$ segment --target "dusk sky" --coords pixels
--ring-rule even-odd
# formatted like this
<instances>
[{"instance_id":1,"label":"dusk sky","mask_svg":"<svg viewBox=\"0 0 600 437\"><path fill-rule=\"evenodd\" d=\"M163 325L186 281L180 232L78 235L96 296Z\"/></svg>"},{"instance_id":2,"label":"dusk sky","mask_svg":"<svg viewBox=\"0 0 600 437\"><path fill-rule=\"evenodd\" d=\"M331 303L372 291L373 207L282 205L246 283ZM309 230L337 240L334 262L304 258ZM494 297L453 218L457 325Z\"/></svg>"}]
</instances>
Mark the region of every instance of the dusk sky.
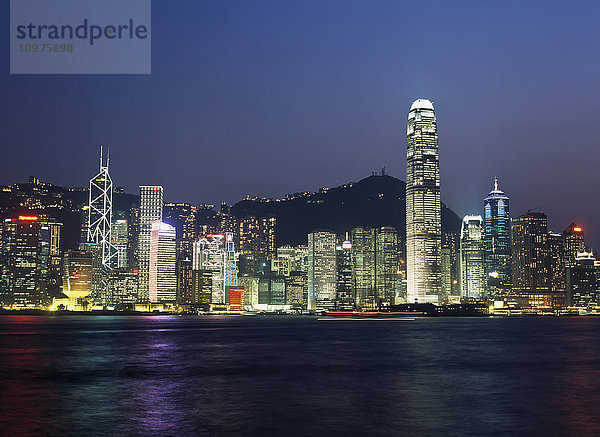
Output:
<instances>
[{"instance_id":1,"label":"dusk sky","mask_svg":"<svg viewBox=\"0 0 600 437\"><path fill-rule=\"evenodd\" d=\"M163 184L166 200L196 203L233 203L248 195L278 197L287 193L329 187L360 180L385 166L389 174L405 180L406 121L411 102L419 97L433 100L438 118L442 198L459 216L482 213L483 198L491 190L494 174L511 200L511 216L535 207L547 212L551 230L561 231L573 221L584 227L587 243L600 249L600 205L596 183L600 158L598 126L600 117L600 2L551 1L409 1L159 1L152 2L152 75L9 75L9 41L1 45L3 77L0 86L0 138L3 152L0 162L0 185L27 180L29 174L62 186L85 186L97 170L99 144L111 144L111 173L114 183L135 194L139 184ZM9 5L6 0L1 9L2 27L9 29Z\"/></svg>"}]
</instances>

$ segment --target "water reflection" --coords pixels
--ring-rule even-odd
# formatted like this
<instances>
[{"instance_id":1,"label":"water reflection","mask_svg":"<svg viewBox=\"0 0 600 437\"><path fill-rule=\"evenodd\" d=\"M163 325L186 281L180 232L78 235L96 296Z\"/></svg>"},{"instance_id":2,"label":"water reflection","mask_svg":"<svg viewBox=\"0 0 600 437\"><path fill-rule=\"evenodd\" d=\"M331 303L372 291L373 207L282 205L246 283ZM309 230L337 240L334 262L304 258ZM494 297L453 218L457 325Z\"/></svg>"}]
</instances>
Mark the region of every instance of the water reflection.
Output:
<instances>
[{"instance_id":1,"label":"water reflection","mask_svg":"<svg viewBox=\"0 0 600 437\"><path fill-rule=\"evenodd\" d=\"M192 318L162 317L0 317L0 370L3 383L0 407L0 434L121 435L311 435L326 433L352 435L536 434L593 434L600 431L596 413L600 408L600 319L424 319L409 323L321 323L309 318Z\"/></svg>"}]
</instances>

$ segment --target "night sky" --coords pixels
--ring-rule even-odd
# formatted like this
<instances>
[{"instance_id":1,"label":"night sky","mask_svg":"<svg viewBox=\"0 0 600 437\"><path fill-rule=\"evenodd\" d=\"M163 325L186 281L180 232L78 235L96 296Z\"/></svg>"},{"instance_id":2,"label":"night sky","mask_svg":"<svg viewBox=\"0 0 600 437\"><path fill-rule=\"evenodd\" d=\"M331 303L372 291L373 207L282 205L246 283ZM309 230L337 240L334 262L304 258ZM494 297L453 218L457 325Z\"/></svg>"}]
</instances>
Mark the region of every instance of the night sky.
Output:
<instances>
[{"instance_id":1,"label":"night sky","mask_svg":"<svg viewBox=\"0 0 600 437\"><path fill-rule=\"evenodd\" d=\"M482 200L491 189L494 174L510 199L513 217L532 207L548 213L551 230L562 231L573 220L584 227L587 242L600 249L600 207L596 184L600 154L598 136L600 112L600 2L530 1L238 1L157 0L152 3L152 74L127 76L9 75L9 1L2 2L0 22L6 31L0 59L4 73L0 85L0 185L27 180L29 175L63 186L85 186L97 170L99 144L111 144L111 174L116 184L135 194L139 184L163 184L167 201L233 203L248 194L272 197L360 180L385 166L389 174L405 179L406 119L411 102L418 97L433 100L438 118L442 198L458 215L482 213Z\"/></svg>"}]
</instances>

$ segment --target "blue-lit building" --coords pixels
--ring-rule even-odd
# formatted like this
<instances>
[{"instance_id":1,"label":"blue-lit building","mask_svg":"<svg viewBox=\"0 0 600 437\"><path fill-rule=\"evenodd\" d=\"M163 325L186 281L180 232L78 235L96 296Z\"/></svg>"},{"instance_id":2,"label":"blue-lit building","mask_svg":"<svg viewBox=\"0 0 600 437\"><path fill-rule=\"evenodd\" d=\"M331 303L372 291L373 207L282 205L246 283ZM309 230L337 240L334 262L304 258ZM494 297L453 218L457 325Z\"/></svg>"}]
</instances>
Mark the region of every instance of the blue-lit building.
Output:
<instances>
[{"instance_id":1,"label":"blue-lit building","mask_svg":"<svg viewBox=\"0 0 600 437\"><path fill-rule=\"evenodd\" d=\"M498 187L498 181L495 177L494 184L494 188L484 200L484 228L485 250L484 258L487 293L491 295L503 294L511 290L511 252L510 229L509 198Z\"/></svg>"}]
</instances>

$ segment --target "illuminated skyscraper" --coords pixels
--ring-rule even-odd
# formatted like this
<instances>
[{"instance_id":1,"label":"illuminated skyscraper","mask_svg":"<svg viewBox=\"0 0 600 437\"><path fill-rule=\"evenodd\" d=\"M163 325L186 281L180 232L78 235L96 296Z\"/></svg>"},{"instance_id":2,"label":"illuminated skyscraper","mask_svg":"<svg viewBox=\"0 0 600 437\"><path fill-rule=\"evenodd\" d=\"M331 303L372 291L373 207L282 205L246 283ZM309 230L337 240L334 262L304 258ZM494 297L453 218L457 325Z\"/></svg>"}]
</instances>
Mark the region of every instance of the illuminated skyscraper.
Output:
<instances>
[{"instance_id":1,"label":"illuminated skyscraper","mask_svg":"<svg viewBox=\"0 0 600 437\"><path fill-rule=\"evenodd\" d=\"M90 294L92 290L93 258L89 252L69 250L63 255L63 293L69 297L84 297Z\"/></svg>"},{"instance_id":2,"label":"illuminated skyscraper","mask_svg":"<svg viewBox=\"0 0 600 437\"><path fill-rule=\"evenodd\" d=\"M336 293L336 237L333 232L325 231L314 231L308 235L308 310L325 309L333 309L335 305Z\"/></svg>"},{"instance_id":3,"label":"illuminated skyscraper","mask_svg":"<svg viewBox=\"0 0 600 437\"><path fill-rule=\"evenodd\" d=\"M87 242L99 244L101 247L102 265L105 270L108 271L117 265L117 251L112 244L111 232L112 228L113 200L113 189L112 180L109 174L109 155L107 154L105 164L103 158L103 148L101 145L100 158L100 170L98 174L90 180L89 187L89 195L87 229Z\"/></svg>"},{"instance_id":4,"label":"illuminated skyscraper","mask_svg":"<svg viewBox=\"0 0 600 437\"><path fill-rule=\"evenodd\" d=\"M235 249L232 233L228 232L224 234L210 235L198 239L193 246L193 254L192 267L194 271L210 272L211 282L212 303L222 304L226 303L227 291L228 287L237 287L238 283L238 272L237 268L238 254Z\"/></svg>"},{"instance_id":5,"label":"illuminated skyscraper","mask_svg":"<svg viewBox=\"0 0 600 437\"><path fill-rule=\"evenodd\" d=\"M566 268L576 265L575 260L580 253L586 252L584 240L584 233L582 228L574 223L571 223L568 228L564 230L562 234L564 243L565 259Z\"/></svg>"},{"instance_id":6,"label":"illuminated skyscraper","mask_svg":"<svg viewBox=\"0 0 600 437\"><path fill-rule=\"evenodd\" d=\"M246 254L252 254L254 259L255 267L253 271L258 271L257 267L259 263L264 263L276 256L276 244L275 240L276 230L276 217L259 217L249 216L239 220L238 232L239 231L240 252Z\"/></svg>"},{"instance_id":7,"label":"illuminated skyscraper","mask_svg":"<svg viewBox=\"0 0 600 437\"><path fill-rule=\"evenodd\" d=\"M600 305L600 283L597 282L600 277L600 264L595 258L592 253L582 252L574 259L573 264L566 268L567 298L567 305L585 308L592 308Z\"/></svg>"},{"instance_id":8,"label":"illuminated skyscraper","mask_svg":"<svg viewBox=\"0 0 600 437\"><path fill-rule=\"evenodd\" d=\"M464 217L462 224L460 242L460 274L461 296L469 298L482 298L485 294L484 254L483 220L481 216L472 216L468 215Z\"/></svg>"},{"instance_id":9,"label":"illuminated skyscraper","mask_svg":"<svg viewBox=\"0 0 600 437\"><path fill-rule=\"evenodd\" d=\"M377 305L382 302L390 305L394 305L399 297L399 283L400 277L398 273L399 269L398 236L395 227L385 226L380 228L376 229L375 254L375 283L377 299Z\"/></svg>"},{"instance_id":10,"label":"illuminated skyscraper","mask_svg":"<svg viewBox=\"0 0 600 437\"><path fill-rule=\"evenodd\" d=\"M551 275L549 235L547 231L547 216L542 212L529 211L524 214L511 220L512 272L512 286L511 295L520 300L520 304L536 308L540 307L557 308L563 306L565 297L564 292L553 292L551 286Z\"/></svg>"},{"instance_id":11,"label":"illuminated skyscraper","mask_svg":"<svg viewBox=\"0 0 600 437\"><path fill-rule=\"evenodd\" d=\"M564 238L560 233L549 232L548 237L549 260L550 282L550 290L554 293L566 293L566 270L565 261Z\"/></svg>"},{"instance_id":12,"label":"illuminated skyscraper","mask_svg":"<svg viewBox=\"0 0 600 437\"><path fill-rule=\"evenodd\" d=\"M139 224L138 247L137 257L139 265L139 285L138 290L140 302L149 302L149 284L148 286L149 274L150 240L152 223L155 221L162 221L163 199L163 186L140 186L140 203Z\"/></svg>"},{"instance_id":13,"label":"illuminated skyscraper","mask_svg":"<svg viewBox=\"0 0 600 437\"><path fill-rule=\"evenodd\" d=\"M439 295L441 287L441 210L439 164L438 142L436 117L432 103L425 99L419 99L413 102L408 116L407 139L406 212L407 257L407 301L425 303L427 294Z\"/></svg>"},{"instance_id":14,"label":"illuminated skyscraper","mask_svg":"<svg viewBox=\"0 0 600 437\"><path fill-rule=\"evenodd\" d=\"M176 232L174 227L157 220L151 223L151 229L149 259L149 301L153 303L160 302L175 302L176 298L177 281L176 270Z\"/></svg>"},{"instance_id":15,"label":"illuminated skyscraper","mask_svg":"<svg viewBox=\"0 0 600 437\"><path fill-rule=\"evenodd\" d=\"M128 221L125 219L120 219L113 222L112 233L112 243L116 250L118 255L117 260L117 268L127 268L128 266L129 233L128 230Z\"/></svg>"},{"instance_id":16,"label":"illuminated skyscraper","mask_svg":"<svg viewBox=\"0 0 600 437\"><path fill-rule=\"evenodd\" d=\"M350 236L352 260L352 286L354 293L354 300L357 306L361 308L375 308L377 304L377 293L375 283L375 247L376 233L375 229L364 227L356 227L351 230Z\"/></svg>"},{"instance_id":17,"label":"illuminated skyscraper","mask_svg":"<svg viewBox=\"0 0 600 437\"><path fill-rule=\"evenodd\" d=\"M336 248L336 265L337 275L336 279L337 295L337 309L354 309L354 301L352 269L352 245L348 238L348 233L343 241L338 241Z\"/></svg>"},{"instance_id":18,"label":"illuminated skyscraper","mask_svg":"<svg viewBox=\"0 0 600 437\"><path fill-rule=\"evenodd\" d=\"M37 216L19 216L18 218L6 219L2 231L2 248L0 262L1 275L0 286L0 291L2 303L19 307L36 307L48 305L49 301L47 290L50 246L50 232L48 227L39 222Z\"/></svg>"},{"instance_id":19,"label":"illuminated skyscraper","mask_svg":"<svg viewBox=\"0 0 600 437\"><path fill-rule=\"evenodd\" d=\"M487 284L487 292L491 295L503 294L511 290L511 260L510 227L509 198L498 187L498 181L495 177L494 184L494 188L484 200L484 214L485 258L485 276Z\"/></svg>"}]
</instances>

